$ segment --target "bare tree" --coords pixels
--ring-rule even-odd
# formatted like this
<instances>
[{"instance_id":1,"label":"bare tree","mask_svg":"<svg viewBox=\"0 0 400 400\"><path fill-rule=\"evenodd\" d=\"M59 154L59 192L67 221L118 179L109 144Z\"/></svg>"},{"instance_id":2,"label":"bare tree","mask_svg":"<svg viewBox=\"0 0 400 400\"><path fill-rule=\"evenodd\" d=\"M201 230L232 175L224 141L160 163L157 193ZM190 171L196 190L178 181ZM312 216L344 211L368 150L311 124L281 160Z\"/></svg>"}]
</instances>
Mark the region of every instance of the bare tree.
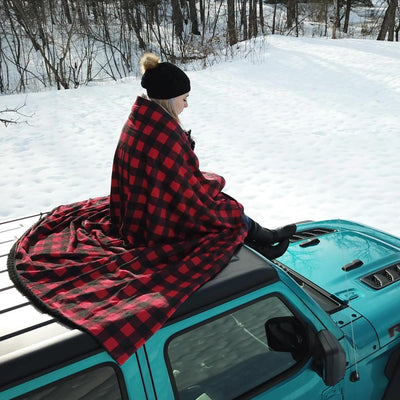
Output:
<instances>
[{"instance_id":1,"label":"bare tree","mask_svg":"<svg viewBox=\"0 0 400 400\"><path fill-rule=\"evenodd\" d=\"M61 2L64 12L65 15L68 23L71 24L72 24L72 19L71 15L70 6L68 2L68 0L61 0Z\"/></svg>"},{"instance_id":2,"label":"bare tree","mask_svg":"<svg viewBox=\"0 0 400 400\"><path fill-rule=\"evenodd\" d=\"M177 37L181 38L183 33L183 17L182 10L179 3L179 0L171 0L172 10L172 16L174 27L175 33Z\"/></svg>"},{"instance_id":3,"label":"bare tree","mask_svg":"<svg viewBox=\"0 0 400 400\"><path fill-rule=\"evenodd\" d=\"M349 24L350 18L350 14L352 6L352 0L346 0L345 17L343 28L343 32L346 33L348 33Z\"/></svg>"},{"instance_id":4,"label":"bare tree","mask_svg":"<svg viewBox=\"0 0 400 400\"><path fill-rule=\"evenodd\" d=\"M46 27L45 10L42 2L26 3L20 0L4 0L9 2L9 7L13 12L13 16L18 24L21 26L24 32L30 40L35 50L39 52L43 61L50 81L54 78L58 88L69 89L69 84L66 78L65 62L68 51L69 52L73 30L73 25L68 29L65 41L62 44L60 51L57 51L56 42Z\"/></svg>"},{"instance_id":5,"label":"bare tree","mask_svg":"<svg viewBox=\"0 0 400 400\"><path fill-rule=\"evenodd\" d=\"M242 38L243 40L247 40L249 38L248 29L247 9L247 0L243 0L241 1L240 16L240 25L242 29L243 27L243 34Z\"/></svg>"},{"instance_id":6,"label":"bare tree","mask_svg":"<svg viewBox=\"0 0 400 400\"><path fill-rule=\"evenodd\" d=\"M143 39L141 31L142 27L139 10L139 6L136 0L122 0L121 8L123 11L124 15L121 15L121 21L125 20L129 30L134 30L137 39L139 44L140 49L145 50L146 46L145 42Z\"/></svg>"},{"instance_id":7,"label":"bare tree","mask_svg":"<svg viewBox=\"0 0 400 400\"><path fill-rule=\"evenodd\" d=\"M234 0L227 0L227 24L228 42L230 46L232 46L237 43L237 36L235 20L235 13Z\"/></svg>"},{"instance_id":8,"label":"bare tree","mask_svg":"<svg viewBox=\"0 0 400 400\"><path fill-rule=\"evenodd\" d=\"M8 93L39 89L43 87L56 87L60 89L74 88L96 79L118 79L139 71L138 61L143 51L154 51L171 62L185 62L192 59L205 59L208 55L227 54L226 43L231 46L241 41L264 34L267 26L274 32L299 35L305 18L315 18L315 33L326 36L330 26L334 38L340 26L340 20L344 18L343 32L349 32L351 10L361 4L371 6L370 0L319 0L319 4L292 0L0 0L0 63L0 93ZM384 18L377 14L376 21L383 19L378 39L398 40L400 25L397 8L398 0L380 0L388 3ZM329 12L332 8L332 1L336 4L333 19L329 19ZM369 19L369 27L378 25Z\"/></svg>"},{"instance_id":9,"label":"bare tree","mask_svg":"<svg viewBox=\"0 0 400 400\"><path fill-rule=\"evenodd\" d=\"M249 37L256 37L258 34L257 13L257 0L249 0Z\"/></svg>"},{"instance_id":10,"label":"bare tree","mask_svg":"<svg viewBox=\"0 0 400 400\"><path fill-rule=\"evenodd\" d=\"M270 33L275 34L276 25L276 21L277 7L278 1L276 0L274 0L274 9L273 13L272 28L272 32Z\"/></svg>"},{"instance_id":11,"label":"bare tree","mask_svg":"<svg viewBox=\"0 0 400 400\"><path fill-rule=\"evenodd\" d=\"M197 16L196 4L195 0L188 0L189 6L189 11L190 19L192 27L191 32L195 35L200 35Z\"/></svg>"},{"instance_id":12,"label":"bare tree","mask_svg":"<svg viewBox=\"0 0 400 400\"><path fill-rule=\"evenodd\" d=\"M296 17L295 12L296 14L296 8L295 6L296 0L287 0L287 28L292 28Z\"/></svg>"},{"instance_id":13,"label":"bare tree","mask_svg":"<svg viewBox=\"0 0 400 400\"><path fill-rule=\"evenodd\" d=\"M394 39L395 27L395 23L396 9L398 5L398 0L388 0L388 7L386 10L380 30L378 35L377 40L385 40L386 36L388 36L388 41L393 41Z\"/></svg>"},{"instance_id":14,"label":"bare tree","mask_svg":"<svg viewBox=\"0 0 400 400\"><path fill-rule=\"evenodd\" d=\"M336 39L337 37L338 20L339 12L339 0L333 0L333 8L332 27L332 39Z\"/></svg>"},{"instance_id":15,"label":"bare tree","mask_svg":"<svg viewBox=\"0 0 400 400\"><path fill-rule=\"evenodd\" d=\"M263 0L259 0L259 12L260 24L261 30L264 35L265 32L265 24L264 15Z\"/></svg>"}]
</instances>

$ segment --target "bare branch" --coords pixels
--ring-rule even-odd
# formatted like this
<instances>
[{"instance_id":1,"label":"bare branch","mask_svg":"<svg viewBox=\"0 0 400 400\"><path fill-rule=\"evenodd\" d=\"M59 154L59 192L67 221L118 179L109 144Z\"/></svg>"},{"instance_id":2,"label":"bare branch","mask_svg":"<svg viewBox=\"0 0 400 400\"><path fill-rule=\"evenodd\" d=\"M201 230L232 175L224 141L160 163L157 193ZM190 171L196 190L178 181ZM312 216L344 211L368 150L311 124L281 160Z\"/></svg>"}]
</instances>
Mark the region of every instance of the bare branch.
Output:
<instances>
[{"instance_id":1,"label":"bare branch","mask_svg":"<svg viewBox=\"0 0 400 400\"><path fill-rule=\"evenodd\" d=\"M6 127L13 124L26 123L28 122L25 120L21 120L21 117L26 118L30 118L34 115L32 114L26 114L22 112L21 111L22 108L26 106L26 100L23 104L13 108L6 107L4 110L0 110L0 119L0 123L3 123ZM4 114L2 118L1 114Z\"/></svg>"}]
</instances>

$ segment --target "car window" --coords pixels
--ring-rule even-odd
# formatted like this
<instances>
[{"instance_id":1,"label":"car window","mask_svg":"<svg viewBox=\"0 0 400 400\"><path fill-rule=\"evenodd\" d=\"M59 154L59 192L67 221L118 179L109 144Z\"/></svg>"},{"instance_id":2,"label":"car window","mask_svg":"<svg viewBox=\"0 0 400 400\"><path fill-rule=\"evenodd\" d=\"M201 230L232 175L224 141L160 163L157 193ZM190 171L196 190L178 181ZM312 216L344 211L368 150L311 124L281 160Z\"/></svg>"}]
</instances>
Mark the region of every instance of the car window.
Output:
<instances>
[{"instance_id":1,"label":"car window","mask_svg":"<svg viewBox=\"0 0 400 400\"><path fill-rule=\"evenodd\" d=\"M292 311L276 296L271 296L204 323L173 337L167 345L167 354L171 377L174 382L176 397L182 400L209 400L226 400L233 399L261 385L294 366L297 362L291 353L283 351L273 351L269 346L266 335L265 323L272 318L293 317Z\"/></svg>"},{"instance_id":2,"label":"car window","mask_svg":"<svg viewBox=\"0 0 400 400\"><path fill-rule=\"evenodd\" d=\"M93 400L122 400L121 390L115 368L110 365L102 365L73 375L58 381L52 383L44 387L19 397L18 400L74 400L78 399Z\"/></svg>"}]
</instances>

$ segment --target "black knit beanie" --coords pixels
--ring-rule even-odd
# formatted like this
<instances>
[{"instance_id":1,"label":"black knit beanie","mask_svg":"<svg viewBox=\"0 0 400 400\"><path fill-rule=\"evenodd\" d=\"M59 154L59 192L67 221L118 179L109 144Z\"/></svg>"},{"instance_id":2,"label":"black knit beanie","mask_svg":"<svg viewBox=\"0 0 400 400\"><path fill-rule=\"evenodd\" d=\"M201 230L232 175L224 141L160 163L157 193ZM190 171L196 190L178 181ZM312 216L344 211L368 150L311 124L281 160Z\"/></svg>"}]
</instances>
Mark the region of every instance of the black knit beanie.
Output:
<instances>
[{"instance_id":1,"label":"black knit beanie","mask_svg":"<svg viewBox=\"0 0 400 400\"><path fill-rule=\"evenodd\" d=\"M160 63L158 57L152 54L145 54L142 58L141 62L143 71L144 71L141 81L141 86L147 90L147 94L150 98L159 99L170 99L184 94L190 92L190 80L183 70L173 64L166 62Z\"/></svg>"}]
</instances>

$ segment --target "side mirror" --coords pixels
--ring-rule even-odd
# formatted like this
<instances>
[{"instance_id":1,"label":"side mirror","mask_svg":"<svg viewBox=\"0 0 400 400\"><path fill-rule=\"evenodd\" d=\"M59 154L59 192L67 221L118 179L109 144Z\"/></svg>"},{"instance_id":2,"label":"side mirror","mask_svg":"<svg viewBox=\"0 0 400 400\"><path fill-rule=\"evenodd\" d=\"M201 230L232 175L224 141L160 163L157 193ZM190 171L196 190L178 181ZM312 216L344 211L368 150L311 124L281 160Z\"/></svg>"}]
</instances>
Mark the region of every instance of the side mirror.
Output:
<instances>
[{"instance_id":1,"label":"side mirror","mask_svg":"<svg viewBox=\"0 0 400 400\"><path fill-rule=\"evenodd\" d=\"M317 367L324 381L327 386L334 386L344 378L346 367L346 356L344 350L337 339L330 331L325 329L318 332L317 334L316 347L316 351L314 355Z\"/></svg>"},{"instance_id":2,"label":"side mirror","mask_svg":"<svg viewBox=\"0 0 400 400\"><path fill-rule=\"evenodd\" d=\"M344 350L334 335L328 330L322 330L315 334L294 316L287 316L283 317L272 318L265 323L265 330L269 346L273 351L290 352L294 360L299 361L308 354L314 356L314 364L316 372L321 376L327 386L334 386L344 377L346 365L346 358Z\"/></svg>"},{"instance_id":3,"label":"side mirror","mask_svg":"<svg viewBox=\"0 0 400 400\"><path fill-rule=\"evenodd\" d=\"M302 323L294 316L286 316L284 317L278 317L269 319L265 324L265 329L268 345L272 350L282 352L290 352L294 360L298 361L302 359L309 349L306 329Z\"/></svg>"}]
</instances>

